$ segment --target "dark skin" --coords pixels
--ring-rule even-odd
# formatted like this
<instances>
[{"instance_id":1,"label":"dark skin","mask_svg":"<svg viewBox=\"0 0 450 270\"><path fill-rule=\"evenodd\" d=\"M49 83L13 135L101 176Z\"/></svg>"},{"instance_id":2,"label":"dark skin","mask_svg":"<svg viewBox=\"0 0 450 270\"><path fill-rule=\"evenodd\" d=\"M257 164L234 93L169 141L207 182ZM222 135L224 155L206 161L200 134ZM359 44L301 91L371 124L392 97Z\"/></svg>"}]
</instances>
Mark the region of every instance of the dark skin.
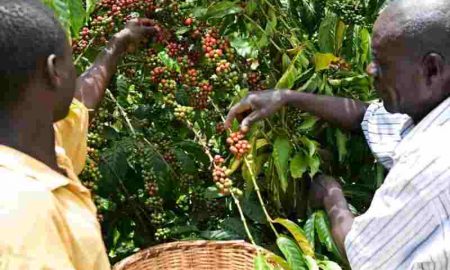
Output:
<instances>
[{"instance_id":1,"label":"dark skin","mask_svg":"<svg viewBox=\"0 0 450 270\"><path fill-rule=\"evenodd\" d=\"M126 28L114 35L103 52L98 56L92 67L85 72L77 79L77 83L75 97L83 103L87 108L91 110L91 119L95 110L99 105L103 98L107 87L108 86L113 75L116 71L118 62L125 53L134 51L137 47L155 33L155 29L151 26L152 22L147 19L134 19L127 23Z\"/></svg>"},{"instance_id":2,"label":"dark skin","mask_svg":"<svg viewBox=\"0 0 450 270\"><path fill-rule=\"evenodd\" d=\"M47 58L38 60L36 72L29 75L29 80L27 84L22 86L21 92L24 93L19 101L0 113L0 144L13 148L37 159L56 171L61 172L56 162L55 145L55 138L53 124L67 116L71 102L74 96L86 105L90 110L95 110L102 99L107 86L116 69L117 63L126 50L130 51L155 32L151 25L151 21L146 19L136 19L129 22L124 30L116 34L102 54L98 57L93 66L77 79L74 65L72 61L72 51L68 44L64 44L64 53L61 57L51 53Z\"/></svg>"},{"instance_id":3,"label":"dark skin","mask_svg":"<svg viewBox=\"0 0 450 270\"><path fill-rule=\"evenodd\" d=\"M374 26L373 41L372 45L374 54L373 62L367 67L367 73L374 78L375 87L383 101L386 109L392 113L401 113L408 114L417 124L437 106L450 96L450 68L439 53L430 51L419 53L414 43L406 39L399 30L402 23L400 15L410 13L400 5L395 8L389 8L381 14ZM343 129L351 131L360 130L360 124L366 110L367 105L359 101L349 99L333 97L327 97L297 92L288 90L284 91L269 90L263 92L251 93L239 103L230 110L226 122L228 128L232 121L244 114L249 116L244 118L241 124L241 128L244 132L254 123L271 115L284 106L290 105L311 113ZM333 237L341 253L346 257L344 241L354 221L354 215L350 212L339 181L331 177L320 175L313 180L310 189L309 203L312 208L322 208L326 210L331 223ZM431 36L427 35L429 39L440 40L439 35Z\"/></svg>"}]
</instances>

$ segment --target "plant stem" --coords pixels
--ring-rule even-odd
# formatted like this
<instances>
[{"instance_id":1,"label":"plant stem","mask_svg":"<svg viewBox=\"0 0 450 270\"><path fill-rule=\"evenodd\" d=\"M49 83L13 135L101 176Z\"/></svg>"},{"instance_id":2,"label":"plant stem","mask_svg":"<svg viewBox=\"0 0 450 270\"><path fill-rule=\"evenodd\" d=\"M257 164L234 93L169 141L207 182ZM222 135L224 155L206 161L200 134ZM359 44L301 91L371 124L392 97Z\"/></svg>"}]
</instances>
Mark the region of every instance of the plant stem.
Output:
<instances>
[{"instance_id":1,"label":"plant stem","mask_svg":"<svg viewBox=\"0 0 450 270\"><path fill-rule=\"evenodd\" d=\"M259 24L246 14L243 14L244 17L252 23L261 31L264 33L266 32ZM269 39L270 41L276 49L280 52L284 51L274 42L274 41L270 36Z\"/></svg>"},{"instance_id":2,"label":"plant stem","mask_svg":"<svg viewBox=\"0 0 450 270\"><path fill-rule=\"evenodd\" d=\"M273 224L273 221L268 212L265 206L259 187L257 183L256 178L253 172L247 157L246 158L245 156L244 161L248 169L256 192L261 206L268 222L276 237L280 236L279 235L276 229Z\"/></svg>"},{"instance_id":3,"label":"plant stem","mask_svg":"<svg viewBox=\"0 0 450 270\"><path fill-rule=\"evenodd\" d=\"M235 194L232 191L231 194L234 200L235 205L237 206L240 217L245 229L247 236L251 242L256 248L258 251L259 249L254 240L253 236L252 236L246 220L242 209L240 205L239 201Z\"/></svg>"}]
</instances>

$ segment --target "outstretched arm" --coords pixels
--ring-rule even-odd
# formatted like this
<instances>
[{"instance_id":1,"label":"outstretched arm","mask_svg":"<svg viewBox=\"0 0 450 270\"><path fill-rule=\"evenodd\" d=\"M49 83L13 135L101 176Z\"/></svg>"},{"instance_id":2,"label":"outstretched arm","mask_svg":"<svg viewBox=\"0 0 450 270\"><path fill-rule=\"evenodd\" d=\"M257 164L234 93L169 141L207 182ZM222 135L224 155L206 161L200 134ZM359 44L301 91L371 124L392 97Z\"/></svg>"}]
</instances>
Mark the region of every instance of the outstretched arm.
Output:
<instances>
[{"instance_id":1,"label":"outstretched arm","mask_svg":"<svg viewBox=\"0 0 450 270\"><path fill-rule=\"evenodd\" d=\"M80 100L89 110L95 110L103 98L106 89L113 75L116 71L118 62L126 51L133 50L138 45L154 34L155 30L152 26L152 21L147 19L136 19L129 21L124 29L113 36L106 47L97 58L92 66L77 79L77 89L74 97Z\"/></svg>"},{"instance_id":2,"label":"outstretched arm","mask_svg":"<svg viewBox=\"0 0 450 270\"><path fill-rule=\"evenodd\" d=\"M348 205L340 185L336 180L328 176L320 175L313 180L311 184L309 203L312 208L324 208L327 214L331 224L331 229L333 238L339 250L344 257L347 258L345 247L345 239L351 228L354 220L354 216L349 209Z\"/></svg>"},{"instance_id":3,"label":"outstretched arm","mask_svg":"<svg viewBox=\"0 0 450 270\"><path fill-rule=\"evenodd\" d=\"M249 112L251 113L242 121L241 128L246 129L254 123L271 115L284 106L288 105L296 107L303 111L311 113L337 127L350 131L355 131L361 129L360 125L362 121L368 105L363 102L351 99L338 97L319 95L288 90L268 90L264 91L251 93L239 103L232 108L227 116L226 127L230 126L232 122L238 115Z\"/></svg>"}]
</instances>

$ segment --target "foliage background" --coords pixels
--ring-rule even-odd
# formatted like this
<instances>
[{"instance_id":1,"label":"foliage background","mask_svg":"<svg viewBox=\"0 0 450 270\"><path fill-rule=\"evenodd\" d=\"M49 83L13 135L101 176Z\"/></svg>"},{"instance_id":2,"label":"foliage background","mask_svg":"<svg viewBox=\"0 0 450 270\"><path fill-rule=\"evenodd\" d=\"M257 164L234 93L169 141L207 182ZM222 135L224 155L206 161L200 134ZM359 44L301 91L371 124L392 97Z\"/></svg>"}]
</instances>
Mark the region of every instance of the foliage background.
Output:
<instances>
[{"instance_id":1,"label":"foliage background","mask_svg":"<svg viewBox=\"0 0 450 270\"><path fill-rule=\"evenodd\" d=\"M225 140L231 131L223 131L220 124L229 107L251 91L268 88L291 89L319 94L343 96L368 101L376 98L369 79L363 71L371 58L371 27L385 0L259 0L237 1L188 0L184 1L154 0L44 0L54 11L74 43L74 60L80 72L89 66L112 33L122 28L127 16L145 16L156 20L164 30L159 40L136 53L126 56L108 90L104 103L92 125L89 137L90 151L87 166L81 177L85 184L92 188L99 211L106 245L113 263L145 247L163 242L184 239L202 239L219 240L246 239L273 251L281 257L274 258L283 269L336 269L346 267L332 240L326 215L322 212L311 212L306 205L308 182L318 172L328 173L340 179L354 212L361 213L367 209L374 191L381 185L385 172L373 159L361 134L349 134L328 125L312 115L289 108L255 126L246 137L252 147L250 153L239 159L230 154ZM213 167L212 157L217 154L223 155L233 186L230 197L219 193L211 174ZM208 60L202 47L207 34L215 35L224 50L219 59ZM169 71L165 76L176 83L171 89L152 79L154 67L163 67ZM207 95L205 107L195 103L202 91L198 85L205 81L215 89ZM215 69L221 60L230 63L230 70L223 73ZM259 269L269 268L259 256L254 266ZM114 5L122 7L119 13L108 14ZM173 56L169 44L181 45ZM193 86L185 83L193 77L191 68L196 70ZM192 23L185 23L188 18L194 19ZM193 37L197 30L201 37Z\"/></svg>"}]
</instances>

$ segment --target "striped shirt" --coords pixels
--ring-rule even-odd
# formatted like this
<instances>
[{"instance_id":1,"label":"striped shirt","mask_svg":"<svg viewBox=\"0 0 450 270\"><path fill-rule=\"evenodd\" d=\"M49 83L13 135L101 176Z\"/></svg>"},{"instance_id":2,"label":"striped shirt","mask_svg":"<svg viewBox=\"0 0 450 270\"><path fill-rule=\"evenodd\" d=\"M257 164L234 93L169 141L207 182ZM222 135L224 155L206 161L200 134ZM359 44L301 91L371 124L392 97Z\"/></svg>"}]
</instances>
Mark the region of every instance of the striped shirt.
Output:
<instances>
[{"instance_id":1,"label":"striped shirt","mask_svg":"<svg viewBox=\"0 0 450 270\"><path fill-rule=\"evenodd\" d=\"M450 120L450 97L427 115L417 126L413 125L411 119L407 116L387 113L380 104L374 104L369 107L362 126L370 146L376 157L387 167L391 169L384 183L376 193L370 207L366 213L356 218L345 242L346 250L352 269L450 269Z\"/></svg>"}]
</instances>

